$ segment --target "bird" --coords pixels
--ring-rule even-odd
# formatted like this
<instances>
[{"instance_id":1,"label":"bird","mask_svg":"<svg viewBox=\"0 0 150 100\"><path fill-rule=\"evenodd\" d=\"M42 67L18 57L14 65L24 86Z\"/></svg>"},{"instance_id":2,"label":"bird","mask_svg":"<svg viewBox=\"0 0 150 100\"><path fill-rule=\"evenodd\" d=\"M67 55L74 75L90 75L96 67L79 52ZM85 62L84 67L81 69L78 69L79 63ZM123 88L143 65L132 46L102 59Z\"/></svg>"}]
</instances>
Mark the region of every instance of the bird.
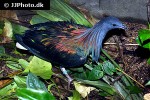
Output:
<instances>
[{"instance_id":1,"label":"bird","mask_svg":"<svg viewBox=\"0 0 150 100\"><path fill-rule=\"evenodd\" d=\"M63 73L67 78L69 83L73 80L68 74L65 69L66 68L75 68L86 63L88 57L90 54L93 62L98 62L98 60L100 56L100 51L102 47L102 43L105 37L108 32L109 31L113 29L121 29L125 30L125 26L118 18L110 16L111 17L107 17L103 18L92 27L90 27L78 24L72 21L48 21L48 22L31 25L28 31L27 29L23 35L17 34L15 34L15 36L17 43L18 44L22 46L27 50L28 50L36 56L52 63L53 64L57 64L61 67L60 68Z\"/></svg>"}]
</instances>

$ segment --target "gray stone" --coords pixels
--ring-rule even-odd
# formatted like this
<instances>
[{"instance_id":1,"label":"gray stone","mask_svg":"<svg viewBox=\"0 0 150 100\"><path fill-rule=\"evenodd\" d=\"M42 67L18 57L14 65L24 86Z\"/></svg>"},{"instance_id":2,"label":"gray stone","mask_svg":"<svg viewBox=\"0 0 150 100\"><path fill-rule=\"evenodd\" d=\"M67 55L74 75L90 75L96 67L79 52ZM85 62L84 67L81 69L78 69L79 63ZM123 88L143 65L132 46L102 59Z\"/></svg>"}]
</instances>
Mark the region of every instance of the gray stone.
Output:
<instances>
[{"instance_id":1,"label":"gray stone","mask_svg":"<svg viewBox=\"0 0 150 100\"><path fill-rule=\"evenodd\" d=\"M106 15L107 16L113 16L124 19L125 21L136 22L134 21L142 23L145 22L147 22L147 6L148 0L70 0L71 3L87 10L95 17L100 19L102 17Z\"/></svg>"}]
</instances>

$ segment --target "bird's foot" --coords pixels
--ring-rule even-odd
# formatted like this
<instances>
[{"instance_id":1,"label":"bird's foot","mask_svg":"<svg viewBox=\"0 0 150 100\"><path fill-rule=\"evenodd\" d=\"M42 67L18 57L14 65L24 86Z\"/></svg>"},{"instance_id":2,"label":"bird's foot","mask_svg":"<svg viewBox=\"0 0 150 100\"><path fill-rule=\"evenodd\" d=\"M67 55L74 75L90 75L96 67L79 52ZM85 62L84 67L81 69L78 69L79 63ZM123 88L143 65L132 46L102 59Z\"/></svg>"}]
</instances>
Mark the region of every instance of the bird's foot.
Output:
<instances>
[{"instance_id":1,"label":"bird's foot","mask_svg":"<svg viewBox=\"0 0 150 100\"><path fill-rule=\"evenodd\" d=\"M70 89L70 84L71 84L73 80L69 75L64 67L60 67L60 68L63 73L67 78L68 82L68 89Z\"/></svg>"}]
</instances>

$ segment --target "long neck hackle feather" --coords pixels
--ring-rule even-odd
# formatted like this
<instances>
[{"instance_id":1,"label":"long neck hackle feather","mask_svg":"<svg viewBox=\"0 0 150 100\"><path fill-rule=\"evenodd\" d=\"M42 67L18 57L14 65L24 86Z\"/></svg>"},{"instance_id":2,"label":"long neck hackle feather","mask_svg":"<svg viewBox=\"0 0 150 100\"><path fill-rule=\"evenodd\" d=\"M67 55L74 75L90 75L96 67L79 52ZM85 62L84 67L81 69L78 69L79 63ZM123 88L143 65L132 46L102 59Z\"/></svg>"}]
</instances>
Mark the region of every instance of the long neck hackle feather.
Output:
<instances>
[{"instance_id":1,"label":"long neck hackle feather","mask_svg":"<svg viewBox=\"0 0 150 100\"><path fill-rule=\"evenodd\" d=\"M106 34L109 30L108 31L108 27L106 27L105 23L99 22L91 28L86 30L83 34L81 34L78 36L77 36L74 38L75 40L82 49L83 47L84 52L86 56L90 54L92 55L92 60L94 61L98 61L98 60L100 56L100 50L102 46L103 39L104 39Z\"/></svg>"}]
</instances>

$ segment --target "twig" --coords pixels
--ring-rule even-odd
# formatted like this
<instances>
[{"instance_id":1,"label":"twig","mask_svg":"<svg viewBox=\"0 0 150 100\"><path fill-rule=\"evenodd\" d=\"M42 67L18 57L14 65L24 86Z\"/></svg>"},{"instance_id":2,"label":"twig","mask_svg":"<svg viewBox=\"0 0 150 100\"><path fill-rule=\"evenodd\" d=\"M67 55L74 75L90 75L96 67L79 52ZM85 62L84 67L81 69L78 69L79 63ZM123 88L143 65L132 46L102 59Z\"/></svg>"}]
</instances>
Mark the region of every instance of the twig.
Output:
<instances>
[{"instance_id":1,"label":"twig","mask_svg":"<svg viewBox=\"0 0 150 100\"><path fill-rule=\"evenodd\" d=\"M133 78L123 71L117 68L115 69L121 72L125 75L127 76L139 85L143 88L144 88L144 86Z\"/></svg>"},{"instance_id":2,"label":"twig","mask_svg":"<svg viewBox=\"0 0 150 100\"><path fill-rule=\"evenodd\" d=\"M104 45L116 45L118 43L111 43L108 42L104 43ZM123 44L126 46L139 46L139 44ZM121 45L120 43L119 45Z\"/></svg>"}]
</instances>

